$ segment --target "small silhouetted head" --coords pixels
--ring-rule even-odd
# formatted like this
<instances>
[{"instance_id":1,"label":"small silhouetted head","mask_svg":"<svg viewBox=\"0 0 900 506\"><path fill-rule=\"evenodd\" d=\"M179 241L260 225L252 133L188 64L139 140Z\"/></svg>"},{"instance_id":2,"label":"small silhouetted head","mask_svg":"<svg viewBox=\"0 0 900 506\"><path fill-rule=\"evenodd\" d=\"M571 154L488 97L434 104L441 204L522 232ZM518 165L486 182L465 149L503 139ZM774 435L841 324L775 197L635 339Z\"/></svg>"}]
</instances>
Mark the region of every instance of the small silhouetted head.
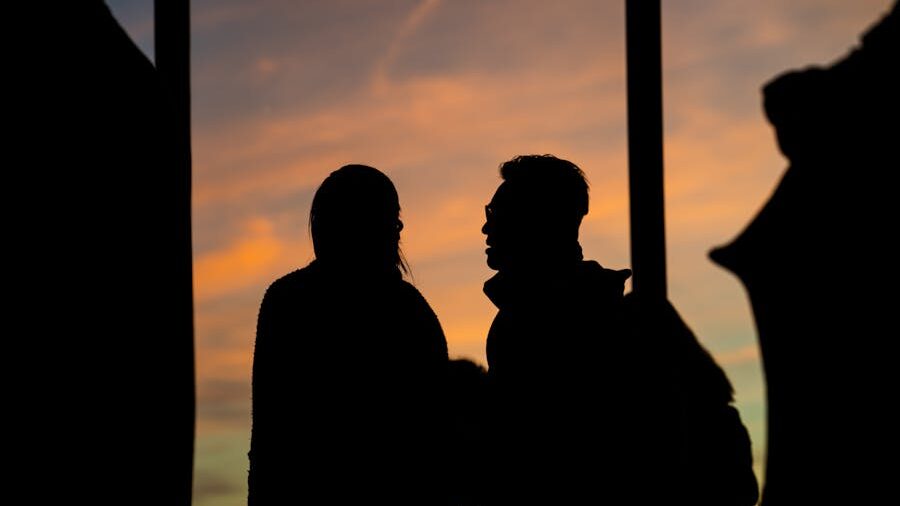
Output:
<instances>
[{"instance_id":1,"label":"small silhouetted head","mask_svg":"<svg viewBox=\"0 0 900 506\"><path fill-rule=\"evenodd\" d=\"M363 165L347 165L331 173L323 182L316 192L312 203L309 223L315 254L318 261L347 270L381 270L392 266L407 271L399 245L403 224L399 218L400 208L398 195L393 184L386 175L374 168Z\"/></svg>"},{"instance_id":2,"label":"small silhouetted head","mask_svg":"<svg viewBox=\"0 0 900 506\"><path fill-rule=\"evenodd\" d=\"M531 265L568 258L580 257L580 248L578 244L578 231L583 218L588 212L588 183L581 169L572 162L549 155L529 155L516 157L501 165L500 171L503 182L486 208L486 221L481 231L487 236L487 262L490 267L497 270L524 265Z\"/></svg>"}]
</instances>

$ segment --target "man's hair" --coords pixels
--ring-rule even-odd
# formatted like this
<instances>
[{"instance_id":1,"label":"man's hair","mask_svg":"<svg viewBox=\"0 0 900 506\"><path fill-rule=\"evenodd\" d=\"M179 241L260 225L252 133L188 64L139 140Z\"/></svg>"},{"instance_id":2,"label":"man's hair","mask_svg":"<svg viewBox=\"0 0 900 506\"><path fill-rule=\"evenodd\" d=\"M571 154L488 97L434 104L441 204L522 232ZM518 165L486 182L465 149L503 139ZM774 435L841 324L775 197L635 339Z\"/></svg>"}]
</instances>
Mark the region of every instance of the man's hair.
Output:
<instances>
[{"instance_id":1,"label":"man's hair","mask_svg":"<svg viewBox=\"0 0 900 506\"><path fill-rule=\"evenodd\" d=\"M502 164L500 168L501 177L511 187L515 188L517 193L525 193L535 198L536 204L541 204L541 210L548 215L555 216L570 217L579 224L588 211L589 194L589 185L583 172L575 163L546 154L544 155L526 155L518 156Z\"/></svg>"}]
</instances>

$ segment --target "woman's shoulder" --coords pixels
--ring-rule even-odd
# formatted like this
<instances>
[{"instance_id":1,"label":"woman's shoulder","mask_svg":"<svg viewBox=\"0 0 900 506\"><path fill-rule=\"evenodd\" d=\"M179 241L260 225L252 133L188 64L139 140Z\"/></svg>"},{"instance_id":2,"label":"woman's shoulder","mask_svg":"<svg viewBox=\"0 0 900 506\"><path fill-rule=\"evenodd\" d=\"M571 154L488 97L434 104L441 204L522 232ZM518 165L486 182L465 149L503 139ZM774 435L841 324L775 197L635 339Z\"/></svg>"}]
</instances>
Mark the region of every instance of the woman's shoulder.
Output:
<instances>
[{"instance_id":1,"label":"woman's shoulder","mask_svg":"<svg viewBox=\"0 0 900 506\"><path fill-rule=\"evenodd\" d=\"M433 309L422 293L413 285L405 280L401 280L399 284L399 291L398 302L402 305L409 311L421 318L431 321L437 322L437 316Z\"/></svg>"},{"instance_id":2,"label":"woman's shoulder","mask_svg":"<svg viewBox=\"0 0 900 506\"><path fill-rule=\"evenodd\" d=\"M423 294L410 282L404 279L400 279L397 285L399 294L403 298L412 302L424 304L428 307L428 303Z\"/></svg>"},{"instance_id":3,"label":"woman's shoulder","mask_svg":"<svg viewBox=\"0 0 900 506\"><path fill-rule=\"evenodd\" d=\"M320 276L314 262L305 267L297 269L277 279L270 284L266 291L266 297L280 296L283 294L291 294L300 291L304 291L318 284Z\"/></svg>"}]
</instances>

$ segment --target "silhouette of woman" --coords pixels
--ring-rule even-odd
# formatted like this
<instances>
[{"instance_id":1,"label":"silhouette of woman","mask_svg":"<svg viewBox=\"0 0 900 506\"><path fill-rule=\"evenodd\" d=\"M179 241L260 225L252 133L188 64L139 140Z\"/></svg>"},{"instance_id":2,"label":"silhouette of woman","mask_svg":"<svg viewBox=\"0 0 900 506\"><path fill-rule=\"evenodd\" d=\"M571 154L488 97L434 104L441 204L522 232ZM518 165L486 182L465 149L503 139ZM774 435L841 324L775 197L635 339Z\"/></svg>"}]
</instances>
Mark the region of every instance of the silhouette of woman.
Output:
<instances>
[{"instance_id":1,"label":"silhouette of woman","mask_svg":"<svg viewBox=\"0 0 900 506\"><path fill-rule=\"evenodd\" d=\"M389 178L371 166L347 165L329 175L314 195L309 222L316 258L312 263L273 282L265 293L259 313L253 365L253 404L248 503L253 506L313 500L315 504L435 504L439 488L438 443L443 434L437 414L448 360L446 342L440 324L424 297L401 276L408 270L399 247L401 225L398 194Z\"/></svg>"}]
</instances>

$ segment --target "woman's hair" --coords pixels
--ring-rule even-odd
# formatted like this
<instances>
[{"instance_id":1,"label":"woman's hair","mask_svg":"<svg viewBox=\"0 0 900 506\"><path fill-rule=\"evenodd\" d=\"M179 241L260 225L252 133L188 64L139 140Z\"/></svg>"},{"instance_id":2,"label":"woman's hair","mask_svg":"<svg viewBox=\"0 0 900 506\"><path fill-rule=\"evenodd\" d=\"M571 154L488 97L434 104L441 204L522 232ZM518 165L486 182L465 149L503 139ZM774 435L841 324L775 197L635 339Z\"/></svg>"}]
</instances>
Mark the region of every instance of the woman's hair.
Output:
<instances>
[{"instance_id":1,"label":"woman's hair","mask_svg":"<svg viewBox=\"0 0 900 506\"><path fill-rule=\"evenodd\" d=\"M354 164L344 166L330 174L323 182L315 193L310 211L309 226L316 258L324 263L339 262L346 268L381 268L391 265L408 273L408 268L400 248L400 232L403 226L400 220L400 208L398 195L393 184L386 175L372 167Z\"/></svg>"}]
</instances>

